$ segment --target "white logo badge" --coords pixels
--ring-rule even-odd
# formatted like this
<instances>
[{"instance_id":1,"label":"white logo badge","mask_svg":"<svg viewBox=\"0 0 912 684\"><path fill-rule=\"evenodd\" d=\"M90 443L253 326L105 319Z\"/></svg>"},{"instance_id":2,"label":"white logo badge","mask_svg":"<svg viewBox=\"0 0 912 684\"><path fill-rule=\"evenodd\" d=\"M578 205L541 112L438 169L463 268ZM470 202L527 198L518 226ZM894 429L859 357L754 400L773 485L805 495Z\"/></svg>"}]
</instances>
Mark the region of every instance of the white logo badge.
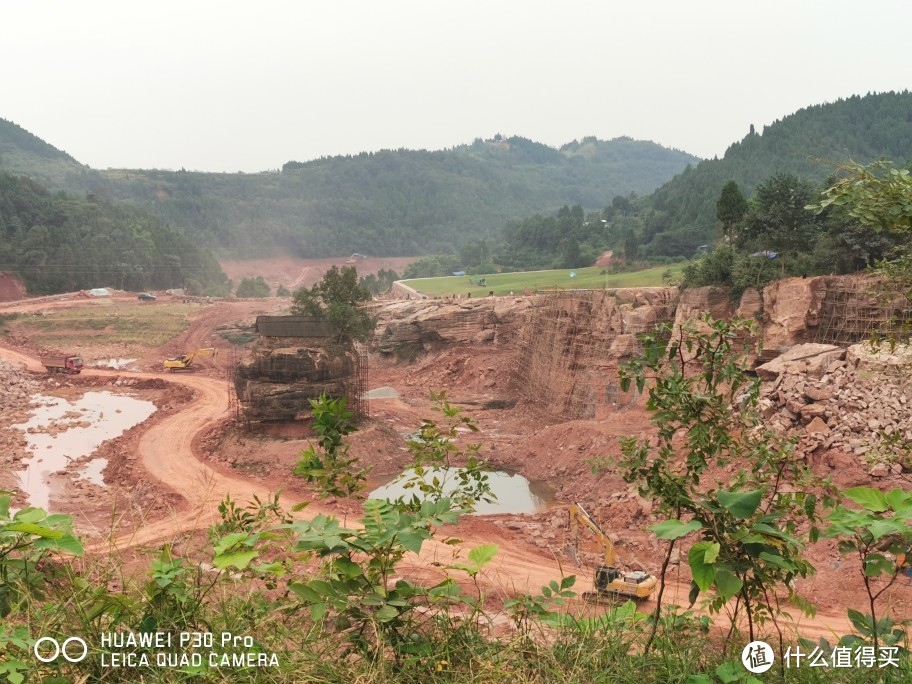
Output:
<instances>
[{"instance_id":1,"label":"white logo badge","mask_svg":"<svg viewBox=\"0 0 912 684\"><path fill-rule=\"evenodd\" d=\"M772 667L774 659L774 653L772 647L768 644L762 641L753 641L745 646L742 652L742 662L748 671L756 674L765 672Z\"/></svg>"}]
</instances>

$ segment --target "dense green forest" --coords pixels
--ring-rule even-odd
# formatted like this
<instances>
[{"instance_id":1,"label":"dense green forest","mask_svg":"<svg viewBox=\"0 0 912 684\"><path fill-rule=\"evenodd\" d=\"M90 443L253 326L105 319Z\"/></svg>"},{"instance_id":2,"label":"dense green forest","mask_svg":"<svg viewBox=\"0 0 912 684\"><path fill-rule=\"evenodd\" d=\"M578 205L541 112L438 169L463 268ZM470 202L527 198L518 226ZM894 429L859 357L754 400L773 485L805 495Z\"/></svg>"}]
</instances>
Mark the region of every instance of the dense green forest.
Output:
<instances>
[{"instance_id":1,"label":"dense green forest","mask_svg":"<svg viewBox=\"0 0 912 684\"><path fill-rule=\"evenodd\" d=\"M443 151L389 150L303 162L288 161L280 171L251 174L235 174L153 170L119 170L93 171L11 123L0 121L0 169L34 178L51 188L129 202L152 212L197 241L228 256L261 256L281 252L303 257L334 256L355 251L373 255L421 254L458 249L466 240L496 236L510 218L555 210L566 203L597 209L615 194L650 192L698 158L651 143L624 138L608 141L586 138L566 144L559 150L523 138L498 136Z\"/></svg>"},{"instance_id":2,"label":"dense green forest","mask_svg":"<svg viewBox=\"0 0 912 684\"><path fill-rule=\"evenodd\" d=\"M106 286L132 290L159 289L185 286L192 290L220 294L227 291L228 281L211 252L195 244L156 217L126 204L100 200L92 195L79 198L59 192L53 194L32 179L0 173L0 270L14 271L22 276L31 294L43 294Z\"/></svg>"},{"instance_id":3,"label":"dense green forest","mask_svg":"<svg viewBox=\"0 0 912 684\"><path fill-rule=\"evenodd\" d=\"M0 118L0 171L15 175L25 176L54 191L61 190L78 195L83 195L100 185L104 179L100 173L80 163L71 156L47 143L16 124Z\"/></svg>"},{"instance_id":4,"label":"dense green forest","mask_svg":"<svg viewBox=\"0 0 912 684\"><path fill-rule=\"evenodd\" d=\"M521 138L487 140L445 151L388 150L345 157L326 158L305 163L287 162L279 173L228 174L152 171L107 171L109 195L139 204L222 252L248 256L266 254L277 249L302 257L330 256L358 252L381 256L453 250L468 240L496 234L508 219L537 211L552 210L569 202L597 208L616 193L651 191L696 158L646 142L622 139L605 142L592 138L570 144L558 150Z\"/></svg>"},{"instance_id":5,"label":"dense green forest","mask_svg":"<svg viewBox=\"0 0 912 684\"><path fill-rule=\"evenodd\" d=\"M772 124L759 133L752 127L743 139L731 145L722 159L707 160L694 167L690 167L647 197L637 200L633 215L617 225L619 230L632 229L638 237L641 255L692 256L699 245L711 243L721 235L715 206L723 186L734 179L746 196L751 196L759 185L776 174L788 173L819 186L835 169L834 165L852 160L861 164L883 158L903 165L912 159L912 93L904 91L856 96L830 103L805 108Z\"/></svg>"}]
</instances>

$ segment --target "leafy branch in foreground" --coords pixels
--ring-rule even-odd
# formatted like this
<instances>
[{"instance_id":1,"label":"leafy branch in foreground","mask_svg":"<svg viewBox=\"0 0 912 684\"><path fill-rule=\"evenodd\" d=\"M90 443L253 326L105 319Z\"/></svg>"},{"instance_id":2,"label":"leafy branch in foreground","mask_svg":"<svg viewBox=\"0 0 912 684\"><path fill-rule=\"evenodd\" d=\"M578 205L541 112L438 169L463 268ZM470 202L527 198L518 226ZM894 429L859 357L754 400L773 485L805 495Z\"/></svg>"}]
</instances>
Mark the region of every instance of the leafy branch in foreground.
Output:
<instances>
[{"instance_id":1,"label":"leafy branch in foreground","mask_svg":"<svg viewBox=\"0 0 912 684\"><path fill-rule=\"evenodd\" d=\"M358 459L349 455L349 445L342 442L343 438L357 430L353 422L353 415L346 407L347 402L344 397L332 398L324 393L316 400L308 400L312 408L312 429L320 436L316 444L311 443L302 453L300 460L292 472L303 477L307 482L315 485L322 496L347 497L363 489L369 468L357 467Z\"/></svg>"},{"instance_id":2,"label":"leafy branch in foreground","mask_svg":"<svg viewBox=\"0 0 912 684\"><path fill-rule=\"evenodd\" d=\"M689 535L699 533L700 540L692 543L686 554L692 577L690 599L693 603L703 591L715 590L707 605L712 613L731 605L733 631L743 608L751 641L758 624L770 619L783 639L776 620L782 611L776 593L786 591L791 601L807 613L813 609L792 590L792 580L813 574L814 568L803 556L799 529L808 529L812 540L818 536L818 498L809 490L822 484L793 456L791 445L761 425L758 414L759 381L744 371L755 324L747 321L717 321L708 316L699 321L690 321L673 330L665 325L645 337L643 354L620 367L621 387L626 391L634 384L641 392L648 389L647 407L658 430L658 444L653 448L647 439L623 438L621 472L626 481L636 484L641 495L654 501L658 513L669 517L650 529L668 545L660 575L661 582L647 652L656 636L666 576L674 547ZM714 480L709 480L710 467L716 467Z\"/></svg>"},{"instance_id":3,"label":"leafy branch in foreground","mask_svg":"<svg viewBox=\"0 0 912 684\"><path fill-rule=\"evenodd\" d=\"M906 636L903 630L893 630L894 622L888 615L878 620L876 610L876 600L894 584L905 566L912 544L912 494L897 488L885 493L869 487L856 487L846 490L845 496L861 508L852 510L839 504L829 515L825 536L838 539L840 553L857 555L860 563L860 572L868 599L870 613L866 615L849 609L849 617L860 634L871 639L876 651L882 641L893 647Z\"/></svg>"},{"instance_id":4,"label":"leafy branch in foreground","mask_svg":"<svg viewBox=\"0 0 912 684\"><path fill-rule=\"evenodd\" d=\"M422 419L420 427L411 435L407 445L414 461L398 480L406 490L416 490L410 498L400 497L396 502L399 506L414 510L420 507L423 501L437 501L447 498L460 513L472 513L478 501L489 503L497 499L490 486L486 472L486 465L479 455L482 444L473 442L461 447L456 441L460 432L478 433L479 429L473 418L463 414L462 409L449 403L445 392L432 393L431 398L434 410L442 415L442 420Z\"/></svg>"}]
</instances>

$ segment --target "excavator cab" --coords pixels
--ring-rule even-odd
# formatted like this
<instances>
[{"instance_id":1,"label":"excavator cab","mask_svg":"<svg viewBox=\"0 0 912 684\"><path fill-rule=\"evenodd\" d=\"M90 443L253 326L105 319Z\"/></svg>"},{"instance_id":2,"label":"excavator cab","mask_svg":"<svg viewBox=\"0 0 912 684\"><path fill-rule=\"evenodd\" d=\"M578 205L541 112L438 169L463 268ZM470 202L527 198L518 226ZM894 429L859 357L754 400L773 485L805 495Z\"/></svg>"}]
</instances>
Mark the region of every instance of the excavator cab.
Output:
<instances>
[{"instance_id":1,"label":"excavator cab","mask_svg":"<svg viewBox=\"0 0 912 684\"><path fill-rule=\"evenodd\" d=\"M621 573L617 568L609 567L603 565L597 568L595 575L594 582L595 588L597 592L607 592L610 584L620 577Z\"/></svg>"}]
</instances>

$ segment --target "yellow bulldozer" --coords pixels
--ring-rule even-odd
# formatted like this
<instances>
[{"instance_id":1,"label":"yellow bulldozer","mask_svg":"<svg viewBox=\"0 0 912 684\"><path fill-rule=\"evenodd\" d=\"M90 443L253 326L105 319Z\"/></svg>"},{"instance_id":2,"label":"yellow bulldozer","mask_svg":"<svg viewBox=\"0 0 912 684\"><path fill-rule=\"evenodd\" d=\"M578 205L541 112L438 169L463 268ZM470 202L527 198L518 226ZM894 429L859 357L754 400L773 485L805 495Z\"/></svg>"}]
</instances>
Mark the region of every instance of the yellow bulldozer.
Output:
<instances>
[{"instance_id":1,"label":"yellow bulldozer","mask_svg":"<svg viewBox=\"0 0 912 684\"><path fill-rule=\"evenodd\" d=\"M604 556L604 563L596 569L594 581L595 592L584 592L582 596L588 602L597 603L603 601L610 602L613 598L624 597L638 601L648 599L656 589L657 579L648 572L623 570L617 564L617 558L613 542L592 517L580 504L574 503L569 507L570 529L576 543L575 549L579 549L582 528L587 530Z\"/></svg>"},{"instance_id":2,"label":"yellow bulldozer","mask_svg":"<svg viewBox=\"0 0 912 684\"><path fill-rule=\"evenodd\" d=\"M216 356L217 350L212 347L207 348L201 348L182 355L166 359L163 363L163 369L172 372L180 370L185 370L192 369L193 362L196 357L209 355Z\"/></svg>"}]
</instances>

